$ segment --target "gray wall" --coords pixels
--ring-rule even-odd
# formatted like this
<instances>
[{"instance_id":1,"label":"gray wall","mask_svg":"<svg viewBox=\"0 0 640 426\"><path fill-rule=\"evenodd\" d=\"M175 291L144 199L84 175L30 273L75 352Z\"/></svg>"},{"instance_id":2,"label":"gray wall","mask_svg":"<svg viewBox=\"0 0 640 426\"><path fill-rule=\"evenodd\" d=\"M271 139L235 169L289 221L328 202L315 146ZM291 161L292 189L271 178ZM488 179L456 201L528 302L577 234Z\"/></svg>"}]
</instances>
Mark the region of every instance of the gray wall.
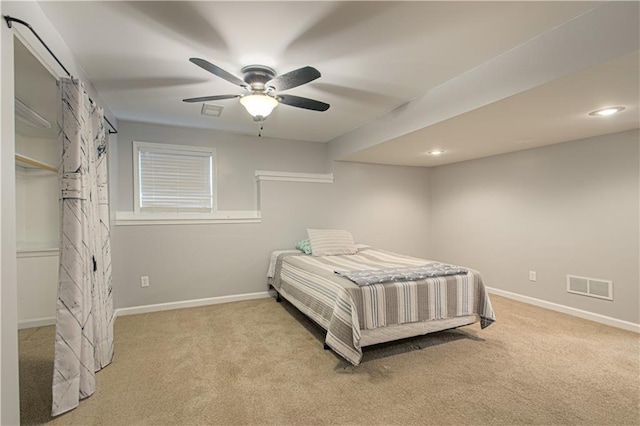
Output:
<instances>
[{"instance_id":1,"label":"gray wall","mask_svg":"<svg viewBox=\"0 0 640 426\"><path fill-rule=\"evenodd\" d=\"M466 265L481 270L488 286L640 324L639 245L639 177L639 131L630 131L433 168L430 175L431 209L431 256L444 261ZM614 281L614 301L608 301L566 293L566 273ZM537 270L537 282L528 281L528 270Z\"/></svg>"},{"instance_id":2,"label":"gray wall","mask_svg":"<svg viewBox=\"0 0 640 426\"><path fill-rule=\"evenodd\" d=\"M266 170L326 173L331 167L336 181L332 184L264 181L260 183L262 223L254 224L162 225L116 226L113 231L113 258L116 308L264 291L268 255L273 249L290 248L298 240L306 237L306 227L331 227L351 230L356 241L407 254L469 266L481 270L488 286L640 324L639 297L640 176L638 130L620 133L428 169L339 162L329 163L325 144L263 139L204 130L126 122L119 122L117 210L131 211L133 205L131 144L133 140L215 146L217 150L219 174L219 208L225 210L251 210L255 208L255 170ZM566 293L565 274L614 280L614 302ZM142 275L150 276L151 286L143 289L138 281ZM534 283L528 280L528 270L537 270L538 280Z\"/></svg>"},{"instance_id":3,"label":"gray wall","mask_svg":"<svg viewBox=\"0 0 640 426\"><path fill-rule=\"evenodd\" d=\"M428 170L423 168L368 165L351 163L333 163L334 180L333 184L265 181L260 183L262 222L257 224L218 224L117 226L112 230L114 289L114 303L117 308L266 291L266 272L271 250L293 248L295 242L306 237L306 227L332 227L351 230L357 242L364 242L383 248L424 257L428 254ZM119 122L118 149L118 210L132 210L132 179L131 140L216 146L220 176L228 177L219 181L219 202L223 209L233 210L253 209L255 196L254 170L292 171L316 173L328 173L326 145L293 141L266 140L235 135L226 135L211 131L135 123ZM150 287L141 288L139 278L144 275L150 276Z\"/></svg>"},{"instance_id":4,"label":"gray wall","mask_svg":"<svg viewBox=\"0 0 640 426\"><path fill-rule=\"evenodd\" d=\"M333 167L335 182L331 184L308 184L289 182L261 182L262 217L270 241L277 241L276 247L289 247L291 241L306 238L306 228L339 228L349 230L357 243L365 243L383 249L424 257L429 254L429 199L428 186L429 170L424 168L372 165L344 162L334 162Z\"/></svg>"},{"instance_id":5,"label":"gray wall","mask_svg":"<svg viewBox=\"0 0 640 426\"><path fill-rule=\"evenodd\" d=\"M118 122L118 150L117 211L133 211L133 164L132 141L215 147L217 156L216 162L218 183L218 210L256 210L254 170L266 170L317 173L324 173L328 170L327 147L325 143L319 143L261 138L202 129L122 121Z\"/></svg>"}]
</instances>

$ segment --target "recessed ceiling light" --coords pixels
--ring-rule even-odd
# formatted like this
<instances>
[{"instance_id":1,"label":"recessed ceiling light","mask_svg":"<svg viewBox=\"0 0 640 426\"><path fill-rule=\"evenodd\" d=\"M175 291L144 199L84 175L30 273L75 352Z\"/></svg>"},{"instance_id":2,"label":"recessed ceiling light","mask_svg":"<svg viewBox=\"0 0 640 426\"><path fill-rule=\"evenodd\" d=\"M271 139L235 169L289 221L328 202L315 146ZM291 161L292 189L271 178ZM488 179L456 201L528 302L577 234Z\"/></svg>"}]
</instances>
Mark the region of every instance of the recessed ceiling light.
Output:
<instances>
[{"instance_id":1,"label":"recessed ceiling light","mask_svg":"<svg viewBox=\"0 0 640 426\"><path fill-rule=\"evenodd\" d=\"M437 149L439 150L433 150L426 153L430 155L437 156L443 154L444 152L445 151L441 150Z\"/></svg>"},{"instance_id":2,"label":"recessed ceiling light","mask_svg":"<svg viewBox=\"0 0 640 426\"><path fill-rule=\"evenodd\" d=\"M589 115L594 116L602 117L603 116L609 116L617 113L625 109L624 107L610 107L608 108L602 109L591 112Z\"/></svg>"}]
</instances>

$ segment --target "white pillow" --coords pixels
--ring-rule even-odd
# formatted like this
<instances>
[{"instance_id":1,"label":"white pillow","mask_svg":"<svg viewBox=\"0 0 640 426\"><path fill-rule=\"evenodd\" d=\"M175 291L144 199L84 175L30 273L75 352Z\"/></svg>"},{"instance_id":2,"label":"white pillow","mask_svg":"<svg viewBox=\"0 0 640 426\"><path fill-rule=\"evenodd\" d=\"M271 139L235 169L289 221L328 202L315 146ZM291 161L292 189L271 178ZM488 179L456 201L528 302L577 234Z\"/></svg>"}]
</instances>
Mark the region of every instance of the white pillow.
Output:
<instances>
[{"instance_id":1,"label":"white pillow","mask_svg":"<svg viewBox=\"0 0 640 426\"><path fill-rule=\"evenodd\" d=\"M357 250L352 236L347 230L325 229L307 229L308 236L311 244L312 254L314 256L340 255L349 254L356 254Z\"/></svg>"}]
</instances>

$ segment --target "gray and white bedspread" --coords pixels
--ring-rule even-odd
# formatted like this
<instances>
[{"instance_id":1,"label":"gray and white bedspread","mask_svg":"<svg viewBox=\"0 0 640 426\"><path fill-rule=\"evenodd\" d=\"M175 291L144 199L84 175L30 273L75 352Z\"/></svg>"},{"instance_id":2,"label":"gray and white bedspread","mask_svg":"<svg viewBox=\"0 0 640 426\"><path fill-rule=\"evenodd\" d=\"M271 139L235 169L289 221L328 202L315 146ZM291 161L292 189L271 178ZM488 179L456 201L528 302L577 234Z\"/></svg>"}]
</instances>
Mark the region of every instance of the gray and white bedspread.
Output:
<instances>
[{"instance_id":1,"label":"gray and white bedspread","mask_svg":"<svg viewBox=\"0 0 640 426\"><path fill-rule=\"evenodd\" d=\"M337 270L333 272L338 275L346 278L360 286L389 282L408 281L414 281L429 278L469 273L466 269L452 265L444 264L437 262L432 262L425 265L405 267L399 267L371 270L343 271Z\"/></svg>"},{"instance_id":2,"label":"gray and white bedspread","mask_svg":"<svg viewBox=\"0 0 640 426\"><path fill-rule=\"evenodd\" d=\"M278 292L301 311L327 330L325 343L354 365L358 365L362 357L360 342L361 330L413 322L444 319L469 315L479 315L482 329L496 320L493 309L479 272L466 268L467 274L451 275L412 281L387 282L363 286L359 286L345 278L336 275L334 271L357 271L420 266L430 261L370 248L359 250L357 254L315 257L301 253L282 253L278 256L273 277L270 282Z\"/></svg>"}]
</instances>

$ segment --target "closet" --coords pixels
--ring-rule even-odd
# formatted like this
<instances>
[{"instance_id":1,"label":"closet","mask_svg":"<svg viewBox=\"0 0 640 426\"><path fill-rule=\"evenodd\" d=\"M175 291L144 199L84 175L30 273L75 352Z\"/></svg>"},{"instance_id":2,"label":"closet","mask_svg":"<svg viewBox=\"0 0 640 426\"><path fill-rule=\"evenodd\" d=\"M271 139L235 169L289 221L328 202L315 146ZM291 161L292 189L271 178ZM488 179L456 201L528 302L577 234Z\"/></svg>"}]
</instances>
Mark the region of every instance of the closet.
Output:
<instances>
[{"instance_id":1,"label":"closet","mask_svg":"<svg viewBox=\"0 0 640 426\"><path fill-rule=\"evenodd\" d=\"M57 123L60 106L56 79L31 53L19 40L15 39L15 122L16 218L18 309L19 328L55 324L59 256L60 220L59 185L57 169L60 163L62 147L58 138L59 128Z\"/></svg>"}]
</instances>

